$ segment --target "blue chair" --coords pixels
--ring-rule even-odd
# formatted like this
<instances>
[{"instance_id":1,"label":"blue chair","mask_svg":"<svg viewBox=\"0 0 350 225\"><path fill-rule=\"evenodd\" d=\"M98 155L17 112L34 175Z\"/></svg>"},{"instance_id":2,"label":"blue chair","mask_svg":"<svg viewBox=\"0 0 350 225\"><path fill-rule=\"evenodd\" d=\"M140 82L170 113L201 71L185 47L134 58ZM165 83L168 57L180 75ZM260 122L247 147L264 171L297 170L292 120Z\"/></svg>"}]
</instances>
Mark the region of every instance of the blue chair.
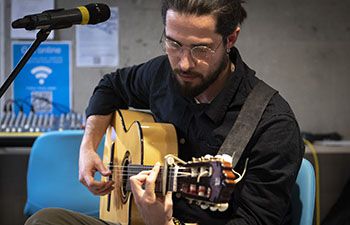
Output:
<instances>
[{"instance_id":1,"label":"blue chair","mask_svg":"<svg viewBox=\"0 0 350 225\"><path fill-rule=\"evenodd\" d=\"M49 207L56 207L69 209L93 216L98 217L99 213L99 197L92 194L79 182L78 175L78 169L79 149L83 134L83 130L68 130L64 131L57 131L45 133L37 138L32 148L29 159L27 175L27 199L24 210L24 215L29 216L41 209ZM101 157L103 153L103 140L97 150Z\"/></svg>"},{"instance_id":2,"label":"blue chair","mask_svg":"<svg viewBox=\"0 0 350 225\"><path fill-rule=\"evenodd\" d=\"M303 159L296 181L296 185L293 187L292 194L292 225L312 225L313 223L314 208L315 202L315 174L314 169L311 163L307 159Z\"/></svg>"}]
</instances>

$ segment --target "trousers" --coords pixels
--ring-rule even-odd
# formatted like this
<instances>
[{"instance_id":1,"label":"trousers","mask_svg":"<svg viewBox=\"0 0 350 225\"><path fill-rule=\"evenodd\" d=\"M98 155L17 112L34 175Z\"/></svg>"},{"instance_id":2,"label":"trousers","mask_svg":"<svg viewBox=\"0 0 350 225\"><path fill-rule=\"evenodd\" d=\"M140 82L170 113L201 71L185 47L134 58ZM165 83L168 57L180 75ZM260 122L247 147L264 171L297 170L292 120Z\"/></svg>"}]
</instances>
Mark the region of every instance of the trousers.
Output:
<instances>
[{"instance_id":1,"label":"trousers","mask_svg":"<svg viewBox=\"0 0 350 225\"><path fill-rule=\"evenodd\" d=\"M112 222L107 222L97 218L80 213L65 209L57 208L46 208L37 212L30 217L28 219L25 223L25 225L119 225L121 224L110 223Z\"/></svg>"}]
</instances>

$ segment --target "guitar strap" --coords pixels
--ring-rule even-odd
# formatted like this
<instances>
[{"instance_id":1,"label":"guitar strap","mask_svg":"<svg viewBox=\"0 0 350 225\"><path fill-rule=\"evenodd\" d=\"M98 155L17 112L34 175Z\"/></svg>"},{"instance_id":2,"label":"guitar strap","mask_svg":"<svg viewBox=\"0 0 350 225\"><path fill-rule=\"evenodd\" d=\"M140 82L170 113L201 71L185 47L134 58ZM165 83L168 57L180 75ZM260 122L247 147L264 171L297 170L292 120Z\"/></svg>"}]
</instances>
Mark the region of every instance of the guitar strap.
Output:
<instances>
[{"instance_id":1,"label":"guitar strap","mask_svg":"<svg viewBox=\"0 0 350 225\"><path fill-rule=\"evenodd\" d=\"M265 109L271 98L277 91L275 90L264 82L260 80L254 87L250 94L248 96L233 126L224 141L217 154L225 154L232 155L232 166L235 167L242 154L254 132L258 124Z\"/></svg>"}]
</instances>

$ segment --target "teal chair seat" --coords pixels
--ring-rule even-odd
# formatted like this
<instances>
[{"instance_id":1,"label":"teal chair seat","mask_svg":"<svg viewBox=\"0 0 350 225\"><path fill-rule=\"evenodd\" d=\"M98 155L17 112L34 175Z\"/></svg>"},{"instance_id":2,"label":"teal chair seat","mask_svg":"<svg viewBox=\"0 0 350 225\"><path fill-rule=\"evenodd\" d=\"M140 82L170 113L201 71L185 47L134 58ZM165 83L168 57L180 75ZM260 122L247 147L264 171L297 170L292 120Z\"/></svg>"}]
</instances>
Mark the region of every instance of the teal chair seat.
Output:
<instances>
[{"instance_id":1,"label":"teal chair seat","mask_svg":"<svg viewBox=\"0 0 350 225\"><path fill-rule=\"evenodd\" d=\"M41 209L51 207L56 207L68 209L76 211L93 216L98 217L99 213L99 197L92 194L79 182L78 175L78 169L79 149L83 134L82 130L68 130L66 131L57 131L45 133L37 138L31 150L28 166L27 177L27 199L24 210L24 215L29 216ZM98 152L101 157L103 153L103 140L99 147Z\"/></svg>"}]
</instances>

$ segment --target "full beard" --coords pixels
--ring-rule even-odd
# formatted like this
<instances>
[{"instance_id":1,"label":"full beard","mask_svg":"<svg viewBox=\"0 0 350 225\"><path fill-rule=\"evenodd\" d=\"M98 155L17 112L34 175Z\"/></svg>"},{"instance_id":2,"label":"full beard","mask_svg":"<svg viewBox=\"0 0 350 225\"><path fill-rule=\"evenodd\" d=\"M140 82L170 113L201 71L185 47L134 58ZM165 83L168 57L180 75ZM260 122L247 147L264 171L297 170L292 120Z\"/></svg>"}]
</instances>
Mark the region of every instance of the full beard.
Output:
<instances>
[{"instance_id":1,"label":"full beard","mask_svg":"<svg viewBox=\"0 0 350 225\"><path fill-rule=\"evenodd\" d=\"M221 63L209 76L205 77L200 73L193 71L188 71L184 72L179 69L175 68L173 71L173 79L175 82L175 87L179 90L182 95L186 97L193 98L197 96L203 92L212 84L216 81L221 73L225 70L227 66L229 61L228 57L224 57L221 61ZM178 78L179 74L184 74L188 76L192 76L201 80L200 84L194 85L190 82L182 81L179 80L182 78Z\"/></svg>"}]
</instances>

